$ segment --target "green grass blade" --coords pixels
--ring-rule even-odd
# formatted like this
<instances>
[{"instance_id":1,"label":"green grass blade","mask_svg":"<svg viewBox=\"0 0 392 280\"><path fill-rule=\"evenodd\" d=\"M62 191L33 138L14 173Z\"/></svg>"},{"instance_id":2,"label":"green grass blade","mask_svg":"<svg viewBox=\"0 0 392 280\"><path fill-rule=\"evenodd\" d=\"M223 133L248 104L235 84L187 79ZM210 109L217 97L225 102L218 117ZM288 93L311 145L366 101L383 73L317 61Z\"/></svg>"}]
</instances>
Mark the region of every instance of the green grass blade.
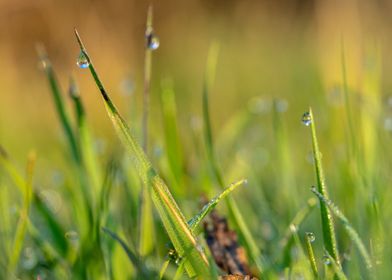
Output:
<instances>
[{"instance_id":1,"label":"green grass blade","mask_svg":"<svg viewBox=\"0 0 392 280\"><path fill-rule=\"evenodd\" d=\"M330 264L327 264L332 266L332 269L334 273L335 274L337 279L342 280L347 280L347 278L342 269L340 265L336 263L335 259L330 255L328 251L325 251L325 257L328 258L328 262L330 262Z\"/></svg>"},{"instance_id":2,"label":"green grass blade","mask_svg":"<svg viewBox=\"0 0 392 280\"><path fill-rule=\"evenodd\" d=\"M149 145L149 120L150 98L152 63L152 50L149 46L149 41L153 35L153 7L150 5L147 12L146 27L145 35L146 39L144 68L144 81L143 104L143 111L141 128L142 130L142 146L147 156L149 153L148 149ZM147 255L153 251L156 245L154 235L155 231L152 206L151 196L149 188L144 183L140 192L139 217L139 253L143 256Z\"/></svg>"},{"instance_id":3,"label":"green grass blade","mask_svg":"<svg viewBox=\"0 0 392 280\"><path fill-rule=\"evenodd\" d=\"M142 148L137 142L135 137L131 133L126 123L120 115L117 109L111 100L101 81L85 48L76 30L74 30L82 53L86 58L89 64L89 69L98 87L103 98L109 116L112 121L118 135L129 152L134 158L137 170L143 182L151 189L153 201L168 234L177 252L182 255L189 250L191 252L187 255L186 270L190 276L208 277L209 273L209 268L204 254L198 251L196 239L186 222L184 217L166 185L153 168Z\"/></svg>"},{"instance_id":4,"label":"green grass blade","mask_svg":"<svg viewBox=\"0 0 392 280\"><path fill-rule=\"evenodd\" d=\"M35 153L31 153L28 158L28 161L26 171L26 177L24 185L23 200L23 204L20 211L20 216L17 224L16 231L14 239L9 263L8 268L8 275L12 275L15 271L20 257L24 241L27 228L27 224L29 217L30 207L32 199L32 183L34 166L35 166L36 157Z\"/></svg>"},{"instance_id":5,"label":"green grass blade","mask_svg":"<svg viewBox=\"0 0 392 280\"><path fill-rule=\"evenodd\" d=\"M307 232L305 235L305 242L308 254L308 256L311 268L315 279L317 279L319 278L317 266L316 261L313 250L312 243L313 241L314 243L314 238L315 238L313 233Z\"/></svg>"},{"instance_id":6,"label":"green grass blade","mask_svg":"<svg viewBox=\"0 0 392 280\"><path fill-rule=\"evenodd\" d=\"M69 145L73 158L78 162L80 161L80 157L78 149L77 143L71 124L70 119L66 111L62 93L59 85L54 71L51 63L45 50L40 44L37 48L38 55L41 63L45 72L50 86L53 99L57 112L59 118Z\"/></svg>"},{"instance_id":7,"label":"green grass blade","mask_svg":"<svg viewBox=\"0 0 392 280\"><path fill-rule=\"evenodd\" d=\"M208 96L215 76L215 72L219 50L219 46L216 44L212 44L208 55L206 72L204 81L202 101L204 131L204 135L208 160L213 174L217 182L222 189L225 188L224 181L218 166L215 154L210 118ZM262 272L263 268L259 249L256 242L253 237L235 201L230 196L226 200L229 212L241 235L245 241L245 245L248 250L260 273Z\"/></svg>"},{"instance_id":8,"label":"green grass blade","mask_svg":"<svg viewBox=\"0 0 392 280\"><path fill-rule=\"evenodd\" d=\"M318 192L313 186L311 190L323 203L325 203L332 212L342 223L346 231L350 238L354 243L357 247L359 251L366 264L368 269L372 268L372 261L370 255L367 250L359 235L345 216L340 210L331 200L327 198L319 192Z\"/></svg>"},{"instance_id":9,"label":"green grass blade","mask_svg":"<svg viewBox=\"0 0 392 280\"><path fill-rule=\"evenodd\" d=\"M184 173L183 159L181 143L179 137L177 117L177 110L176 105L175 94L171 80L164 80L162 84L161 100L162 106L163 121L165 137L165 144L167 152L168 161L171 169L173 180L177 186L180 186L183 181ZM178 191L184 190L181 188L177 187Z\"/></svg>"},{"instance_id":10,"label":"green grass blade","mask_svg":"<svg viewBox=\"0 0 392 280\"><path fill-rule=\"evenodd\" d=\"M192 219L188 221L188 224L192 231L194 232L197 228L200 223L208 213L212 211L221 200L227 196L235 189L239 186L240 186L247 183L247 179L242 179L232 184L226 188L223 192L216 196L212 199L205 205L203 207L199 213L192 218Z\"/></svg>"},{"instance_id":11,"label":"green grass blade","mask_svg":"<svg viewBox=\"0 0 392 280\"><path fill-rule=\"evenodd\" d=\"M150 279L155 278L158 276L156 274L151 271L148 270L140 259L129 247L124 240L120 238L117 234L108 229L104 227L102 229L104 233L105 233L112 238L118 242L125 252L132 264L137 268L139 273L140 273L139 276L144 277L146 277L143 279Z\"/></svg>"},{"instance_id":12,"label":"green grass blade","mask_svg":"<svg viewBox=\"0 0 392 280\"><path fill-rule=\"evenodd\" d=\"M283 254L283 267L287 267L290 266L291 262L291 250L294 243L293 233L292 228L297 228L299 229L302 224L314 208L317 202L316 198L312 198L307 201L307 205L302 208L295 216L288 227L284 236L284 237L280 243L284 245L282 250Z\"/></svg>"},{"instance_id":13,"label":"green grass blade","mask_svg":"<svg viewBox=\"0 0 392 280\"><path fill-rule=\"evenodd\" d=\"M102 185L101 171L98 165L98 163L93 147L93 143L91 133L87 123L87 119L86 114L83 103L81 98L80 93L75 80L72 77L70 80L69 94L73 102L76 115L78 131L78 137L81 157L84 165L88 174L89 180L91 180L92 186L94 189L99 191L99 187Z\"/></svg>"},{"instance_id":14,"label":"green grass blade","mask_svg":"<svg viewBox=\"0 0 392 280\"><path fill-rule=\"evenodd\" d=\"M337 248L335 232L333 218L327 205L320 199L320 205L322 228L324 242L324 246L331 256L335 259L336 263L340 266L340 261L338 252ZM311 133L313 150L313 155L315 163L315 167L317 182L317 189L324 197L328 198L328 194L327 189L325 182L324 173L321 160L321 155L318 144L316 132L316 125L313 114L311 109L309 109L309 113Z\"/></svg>"}]
</instances>

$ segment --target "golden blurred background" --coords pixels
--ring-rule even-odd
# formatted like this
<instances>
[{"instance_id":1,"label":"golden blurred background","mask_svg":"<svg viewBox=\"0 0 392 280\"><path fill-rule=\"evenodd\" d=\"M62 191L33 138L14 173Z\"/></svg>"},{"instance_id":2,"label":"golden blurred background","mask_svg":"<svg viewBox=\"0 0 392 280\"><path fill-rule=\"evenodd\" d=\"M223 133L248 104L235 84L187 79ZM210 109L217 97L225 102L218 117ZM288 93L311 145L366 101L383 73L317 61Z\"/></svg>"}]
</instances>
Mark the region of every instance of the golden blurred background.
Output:
<instances>
[{"instance_id":1,"label":"golden blurred background","mask_svg":"<svg viewBox=\"0 0 392 280\"><path fill-rule=\"evenodd\" d=\"M390 92L392 84L388 76L392 65L390 52L391 38L392 1L348 0L344 1L280 0L271 1L197 0L153 1L154 11L154 27L162 45L153 56L152 107L152 122L161 122L158 106L162 80L171 79L175 88L181 126L187 126L192 116L200 116L202 83L208 49L212 42L219 42L220 48L216 80L211 98L212 116L215 128L219 128L233 113L247 106L252 97L277 98L287 100L291 114L299 119L290 118L288 122L298 122L302 113L309 105L317 106L342 83L341 49L345 49L348 83L351 89L361 93L365 101L378 102ZM88 71L77 68L75 63L78 51L72 28L77 27L104 82L124 114L131 109L139 113L143 86L144 36L146 12L150 1L76 1L20 0L8 1L0 0L0 88L1 92L0 113L0 143L17 158L24 158L30 148L36 148L39 154L52 153L59 154L57 142L62 137L44 73L39 69L35 45L42 42L46 47L65 93L70 76L74 74L79 84L95 134L99 137L114 137L97 91ZM367 80L363 78L368 71L374 73L374 79Z\"/></svg>"}]
</instances>

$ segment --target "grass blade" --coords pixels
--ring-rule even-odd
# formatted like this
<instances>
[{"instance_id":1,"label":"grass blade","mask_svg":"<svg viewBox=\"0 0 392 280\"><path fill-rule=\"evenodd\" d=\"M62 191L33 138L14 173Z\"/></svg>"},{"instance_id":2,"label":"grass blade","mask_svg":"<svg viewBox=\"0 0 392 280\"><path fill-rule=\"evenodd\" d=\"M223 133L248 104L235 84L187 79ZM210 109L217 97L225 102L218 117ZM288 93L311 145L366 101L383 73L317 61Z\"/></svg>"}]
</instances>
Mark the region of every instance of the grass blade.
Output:
<instances>
[{"instance_id":1,"label":"grass blade","mask_svg":"<svg viewBox=\"0 0 392 280\"><path fill-rule=\"evenodd\" d=\"M37 46L37 50L39 58L47 77L50 86L53 99L58 115L66 137L68 141L73 158L78 162L80 162L80 155L78 149L77 143L71 124L70 119L66 111L62 93L59 85L54 71L52 65L44 48L42 45Z\"/></svg>"},{"instance_id":2,"label":"grass blade","mask_svg":"<svg viewBox=\"0 0 392 280\"><path fill-rule=\"evenodd\" d=\"M312 186L311 190L322 202L328 206L328 207L332 212L342 223L346 231L350 238L354 243L357 247L360 253L366 264L368 269L372 268L372 261L370 255L367 250L359 235L345 216L340 210L334 203L319 192L313 187Z\"/></svg>"},{"instance_id":3,"label":"grass blade","mask_svg":"<svg viewBox=\"0 0 392 280\"><path fill-rule=\"evenodd\" d=\"M26 177L24 185L25 186L23 194L23 203L22 207L20 211L20 216L17 224L15 236L11 252L8 268L8 275L10 276L14 273L18 263L22 249L24 241L27 228L27 224L29 217L30 207L32 199L32 187L33 172L36 160L36 156L34 152L29 154L26 170Z\"/></svg>"},{"instance_id":4,"label":"grass blade","mask_svg":"<svg viewBox=\"0 0 392 280\"><path fill-rule=\"evenodd\" d=\"M71 77L69 88L69 95L73 102L76 115L78 132L78 140L80 148L80 155L87 172L89 180L91 180L92 187L99 191L99 187L102 184L101 171L98 164L93 147L93 143L90 130L87 124L87 119L86 114L83 103L81 98L80 93L75 80Z\"/></svg>"},{"instance_id":5,"label":"grass blade","mask_svg":"<svg viewBox=\"0 0 392 280\"><path fill-rule=\"evenodd\" d=\"M99 89L105 104L109 116L112 121L118 135L129 152L134 158L137 170L143 182L151 189L153 201L168 234L177 252L182 255L189 250L191 252L187 255L186 268L187 272L191 276L208 277L209 273L209 267L205 255L198 250L196 239L186 222L184 217L166 185L153 168L142 148L137 142L135 137L131 133L126 123L120 115L116 107L112 102L99 77L76 29L75 33L82 53L86 58L89 64L89 69Z\"/></svg>"},{"instance_id":6,"label":"grass blade","mask_svg":"<svg viewBox=\"0 0 392 280\"><path fill-rule=\"evenodd\" d=\"M334 258L330 255L328 251L325 251L325 256L328 260L329 263L330 261L330 265L331 265L335 275L336 275L336 278L340 280L347 280L347 278L343 271L342 270L341 266L337 264Z\"/></svg>"},{"instance_id":7,"label":"grass blade","mask_svg":"<svg viewBox=\"0 0 392 280\"><path fill-rule=\"evenodd\" d=\"M104 227L102 227L103 232L118 242L123 249L127 255L132 264L137 268L140 276L145 277L141 279L150 279L155 278L158 276L156 274L151 271L148 270L143 263L139 258L129 247L124 240L120 238L117 234L108 229Z\"/></svg>"},{"instance_id":8,"label":"grass blade","mask_svg":"<svg viewBox=\"0 0 392 280\"><path fill-rule=\"evenodd\" d=\"M319 278L317 266L316 261L313 250L312 243L314 240L314 234L310 232L307 232L305 236L305 241L308 254L308 256L311 268L315 279L317 279Z\"/></svg>"},{"instance_id":9,"label":"grass blade","mask_svg":"<svg viewBox=\"0 0 392 280\"><path fill-rule=\"evenodd\" d=\"M324 243L325 248L334 259L339 267L340 265L339 255L338 253L335 234L334 224L332 216L329 209L325 203L320 199L320 208L321 214L322 228ZM324 197L328 198L328 194L327 189L325 182L324 173L321 160L321 155L318 144L316 132L316 126L313 114L311 109L309 109L309 113L305 116L309 117L310 123L312 141L313 151L313 155L315 163L315 167L317 182L317 186L318 192L322 194Z\"/></svg>"},{"instance_id":10,"label":"grass blade","mask_svg":"<svg viewBox=\"0 0 392 280\"><path fill-rule=\"evenodd\" d=\"M206 216L213 210L220 201L221 200L227 196L235 189L239 186L247 183L247 179L242 179L232 184L226 188L223 192L216 196L212 199L205 205L203 207L199 213L190 220L189 219L188 224L192 231L194 232L197 228L200 223L204 218Z\"/></svg>"}]
</instances>

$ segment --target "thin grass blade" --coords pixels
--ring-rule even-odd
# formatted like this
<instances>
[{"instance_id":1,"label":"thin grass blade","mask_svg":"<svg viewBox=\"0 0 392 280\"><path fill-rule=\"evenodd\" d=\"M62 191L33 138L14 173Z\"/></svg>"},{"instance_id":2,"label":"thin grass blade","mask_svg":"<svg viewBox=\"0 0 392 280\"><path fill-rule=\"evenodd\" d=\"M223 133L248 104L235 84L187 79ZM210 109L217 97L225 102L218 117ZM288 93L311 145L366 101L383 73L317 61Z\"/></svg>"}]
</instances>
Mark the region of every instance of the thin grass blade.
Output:
<instances>
[{"instance_id":1,"label":"thin grass blade","mask_svg":"<svg viewBox=\"0 0 392 280\"><path fill-rule=\"evenodd\" d=\"M242 179L232 184L226 188L223 192L216 196L212 199L205 205L203 207L200 212L196 215L190 220L189 219L188 224L192 231L195 232L200 223L204 218L206 216L214 209L219 202L227 196L239 186L240 186L247 183L247 179Z\"/></svg>"},{"instance_id":2,"label":"thin grass blade","mask_svg":"<svg viewBox=\"0 0 392 280\"><path fill-rule=\"evenodd\" d=\"M365 262L368 269L371 269L373 265L372 266L372 261L370 255L367 250L363 242L359 236L359 235L352 225L345 216L340 210L331 200L327 198L319 192L313 187L311 190L319 199L325 203L332 212L342 223L347 233L358 249L362 257Z\"/></svg>"},{"instance_id":3,"label":"thin grass blade","mask_svg":"<svg viewBox=\"0 0 392 280\"><path fill-rule=\"evenodd\" d=\"M23 204L20 211L20 216L17 225L14 239L9 263L8 268L9 276L14 273L18 263L21 253L24 241L27 228L27 224L29 217L30 207L32 199L32 187L33 173L36 160L36 156L34 152L31 152L29 155L26 170L26 177L24 185L23 200Z\"/></svg>"},{"instance_id":4,"label":"thin grass blade","mask_svg":"<svg viewBox=\"0 0 392 280\"><path fill-rule=\"evenodd\" d=\"M329 209L325 203L320 199L320 207L321 215L322 229L324 241L324 246L331 256L335 259L336 263L340 266L340 261L338 252L334 226L334 221ZM328 194L327 189L325 182L324 173L321 160L321 154L319 149L317 137L316 132L316 125L314 117L310 107L308 114L309 113L311 132L313 151L313 155L315 163L315 167L317 182L317 189L324 197L328 198Z\"/></svg>"},{"instance_id":5,"label":"thin grass blade","mask_svg":"<svg viewBox=\"0 0 392 280\"><path fill-rule=\"evenodd\" d=\"M215 76L218 55L219 53L219 45L215 43L211 45L208 56L203 89L202 102L203 113L204 135L208 160L213 174L218 184L222 189L226 187L220 170L219 169L215 154L210 117L208 96L214 80ZM259 249L256 242L253 237L234 199L229 196L226 201L229 212L241 235L245 241L245 246L250 254L260 273L263 271L263 266Z\"/></svg>"}]
</instances>

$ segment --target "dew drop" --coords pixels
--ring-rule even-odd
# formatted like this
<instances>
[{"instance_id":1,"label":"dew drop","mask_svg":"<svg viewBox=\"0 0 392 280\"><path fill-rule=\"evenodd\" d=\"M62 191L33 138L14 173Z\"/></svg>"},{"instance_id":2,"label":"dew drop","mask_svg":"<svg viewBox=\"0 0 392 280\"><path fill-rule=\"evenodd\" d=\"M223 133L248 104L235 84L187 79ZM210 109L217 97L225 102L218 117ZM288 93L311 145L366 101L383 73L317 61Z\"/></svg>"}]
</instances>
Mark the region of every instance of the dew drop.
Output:
<instances>
[{"instance_id":1,"label":"dew drop","mask_svg":"<svg viewBox=\"0 0 392 280\"><path fill-rule=\"evenodd\" d=\"M81 51L77 59L76 63L79 68L84 69L88 68L90 64L89 60L88 59L83 51Z\"/></svg>"},{"instance_id":2,"label":"dew drop","mask_svg":"<svg viewBox=\"0 0 392 280\"><path fill-rule=\"evenodd\" d=\"M331 264L331 260L329 256L325 255L323 257L323 263L326 265L330 265Z\"/></svg>"},{"instance_id":3,"label":"dew drop","mask_svg":"<svg viewBox=\"0 0 392 280\"><path fill-rule=\"evenodd\" d=\"M79 240L79 236L77 232L72 230L69 231L65 233L65 238L70 241L73 242L75 242Z\"/></svg>"},{"instance_id":4,"label":"dew drop","mask_svg":"<svg viewBox=\"0 0 392 280\"><path fill-rule=\"evenodd\" d=\"M309 112L305 112L302 117L302 122L305 126L309 126L312 122L312 120L311 116Z\"/></svg>"},{"instance_id":5,"label":"dew drop","mask_svg":"<svg viewBox=\"0 0 392 280\"><path fill-rule=\"evenodd\" d=\"M21 264L24 269L29 270L35 267L38 261L37 256L34 250L30 247L27 247L23 250Z\"/></svg>"},{"instance_id":6,"label":"dew drop","mask_svg":"<svg viewBox=\"0 0 392 280\"><path fill-rule=\"evenodd\" d=\"M313 243L314 242L316 238L315 239L315 234L312 232L306 232L306 235L309 241L309 242Z\"/></svg>"},{"instance_id":7,"label":"dew drop","mask_svg":"<svg viewBox=\"0 0 392 280\"><path fill-rule=\"evenodd\" d=\"M147 44L147 49L151 50L155 50L159 48L160 44L160 41L158 37L152 32L150 32L147 36L146 34Z\"/></svg>"}]
</instances>

